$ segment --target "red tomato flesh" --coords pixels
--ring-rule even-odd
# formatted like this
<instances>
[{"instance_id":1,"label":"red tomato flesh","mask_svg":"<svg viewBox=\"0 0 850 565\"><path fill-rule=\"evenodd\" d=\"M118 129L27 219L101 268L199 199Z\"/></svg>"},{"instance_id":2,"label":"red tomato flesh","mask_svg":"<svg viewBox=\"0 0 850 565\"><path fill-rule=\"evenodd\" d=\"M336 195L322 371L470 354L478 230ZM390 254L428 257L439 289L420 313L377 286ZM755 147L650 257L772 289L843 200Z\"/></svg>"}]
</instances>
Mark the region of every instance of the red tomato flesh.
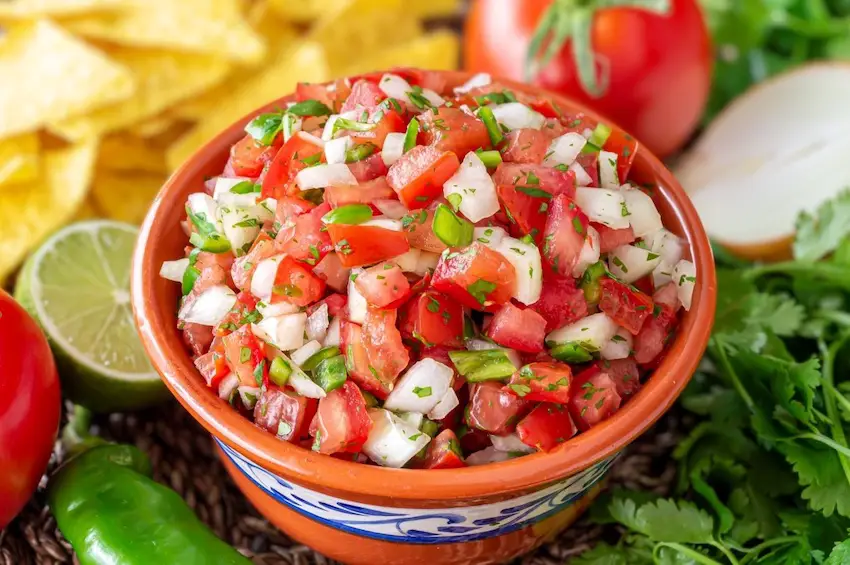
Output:
<instances>
[{"instance_id":1,"label":"red tomato flesh","mask_svg":"<svg viewBox=\"0 0 850 565\"><path fill-rule=\"evenodd\" d=\"M636 290L621 282L608 277L602 277L601 283L601 295L599 308L618 324L622 326L632 334L636 336L647 319L653 313L653 303L651 298L642 292Z\"/></svg>"},{"instance_id":2,"label":"red tomato flesh","mask_svg":"<svg viewBox=\"0 0 850 565\"><path fill-rule=\"evenodd\" d=\"M280 439L288 441L299 438L305 423L305 416L307 409L308 399L288 391L279 388L273 385L268 385L262 392L254 409L254 421L256 425L266 430Z\"/></svg>"},{"instance_id":3,"label":"red tomato flesh","mask_svg":"<svg viewBox=\"0 0 850 565\"><path fill-rule=\"evenodd\" d=\"M466 467L459 442L453 430L445 429L436 436L430 443L427 450L425 459L421 465L421 468L428 469L448 469Z\"/></svg>"},{"instance_id":4,"label":"red tomato flesh","mask_svg":"<svg viewBox=\"0 0 850 565\"><path fill-rule=\"evenodd\" d=\"M276 248L293 258L313 266L317 265L327 254L333 250L333 246L321 218L330 211L330 206L324 203L309 212L299 215L290 223L282 226L276 237Z\"/></svg>"},{"instance_id":5,"label":"red tomato flesh","mask_svg":"<svg viewBox=\"0 0 850 565\"><path fill-rule=\"evenodd\" d=\"M540 314L546 321L546 334L587 316L589 312L584 292L576 287L574 279L554 273L548 268L544 268L544 277L541 297L533 304L528 307Z\"/></svg>"},{"instance_id":6,"label":"red tomato flesh","mask_svg":"<svg viewBox=\"0 0 850 565\"><path fill-rule=\"evenodd\" d=\"M298 172L307 167L303 160L316 155L323 155L323 148L305 139L301 135L295 134L287 141L274 156L269 165L262 183L261 198L280 198L287 195L291 196L299 192L295 183L295 178Z\"/></svg>"},{"instance_id":7,"label":"red tomato flesh","mask_svg":"<svg viewBox=\"0 0 850 565\"><path fill-rule=\"evenodd\" d=\"M412 299L404 306L401 330L403 335L419 340L427 347L442 346L452 346L459 347L462 343L464 319L462 305L446 296L434 291L425 291ZM447 366L453 366L449 362Z\"/></svg>"},{"instance_id":8,"label":"red tomato flesh","mask_svg":"<svg viewBox=\"0 0 850 565\"><path fill-rule=\"evenodd\" d=\"M461 161L466 154L479 148L486 149L491 148L490 139L486 127L482 121L456 108L441 107L424 113L417 117L420 124L419 142L434 147L440 151L454 153Z\"/></svg>"},{"instance_id":9,"label":"red tomato flesh","mask_svg":"<svg viewBox=\"0 0 850 565\"><path fill-rule=\"evenodd\" d=\"M314 449L320 453L329 454L341 452L355 453L360 451L367 438L372 425L363 396L358 387L352 381L346 381L343 386L328 393L326 397L320 399L316 416L316 431Z\"/></svg>"},{"instance_id":10,"label":"red tomato flesh","mask_svg":"<svg viewBox=\"0 0 850 565\"><path fill-rule=\"evenodd\" d=\"M506 435L513 432L516 424L531 406L530 402L517 396L511 392L503 390L502 383L489 381L471 385L470 400L468 405L467 424L471 427L496 435Z\"/></svg>"},{"instance_id":11,"label":"red tomato flesh","mask_svg":"<svg viewBox=\"0 0 850 565\"><path fill-rule=\"evenodd\" d=\"M252 178L258 177L267 163L273 158L280 148L280 143L279 139L271 145L267 146L262 145L255 140L251 135L247 135L231 147L229 163L236 175Z\"/></svg>"},{"instance_id":12,"label":"red tomato flesh","mask_svg":"<svg viewBox=\"0 0 850 565\"><path fill-rule=\"evenodd\" d=\"M516 433L522 442L543 452L547 452L570 439L578 432L566 406L558 404L542 403L535 408L517 424Z\"/></svg>"},{"instance_id":13,"label":"red tomato flesh","mask_svg":"<svg viewBox=\"0 0 850 565\"><path fill-rule=\"evenodd\" d=\"M367 312L366 318L362 327L362 338L369 362L370 368L382 382L394 383L398 376L409 364L409 354L402 342L402 337L396 325L397 310L376 309L370 307Z\"/></svg>"},{"instance_id":14,"label":"red tomato flesh","mask_svg":"<svg viewBox=\"0 0 850 565\"><path fill-rule=\"evenodd\" d=\"M570 390L572 379L572 372L569 365L555 361L550 362L536 362L526 365L512 375L509 383L504 389L526 400L560 403L567 403L570 398Z\"/></svg>"},{"instance_id":15,"label":"red tomato flesh","mask_svg":"<svg viewBox=\"0 0 850 565\"><path fill-rule=\"evenodd\" d=\"M372 264L394 258L408 251L409 246L405 233L375 226L336 224L328 224L327 229L341 263L345 267L355 267Z\"/></svg>"},{"instance_id":16,"label":"red tomato flesh","mask_svg":"<svg viewBox=\"0 0 850 565\"><path fill-rule=\"evenodd\" d=\"M474 242L465 251L442 254L435 270L432 281L433 288L456 300L465 306L480 310L498 306L508 301L514 292L516 276L514 267L499 253L478 242Z\"/></svg>"},{"instance_id":17,"label":"red tomato flesh","mask_svg":"<svg viewBox=\"0 0 850 565\"><path fill-rule=\"evenodd\" d=\"M409 209L418 209L426 207L432 200L442 195L443 185L457 170L460 163L456 154L448 151L442 151L432 146L416 146L405 154L390 167L387 177L388 182L398 195L402 203Z\"/></svg>"},{"instance_id":18,"label":"red tomato flesh","mask_svg":"<svg viewBox=\"0 0 850 565\"><path fill-rule=\"evenodd\" d=\"M370 364L368 354L363 342L361 325L343 319L341 323L341 349L344 353L346 358L346 366L349 376L357 385L381 399L385 399L392 389L392 381L383 381L378 377L377 372L373 373Z\"/></svg>"},{"instance_id":19,"label":"red tomato flesh","mask_svg":"<svg viewBox=\"0 0 850 565\"><path fill-rule=\"evenodd\" d=\"M616 389L616 385L610 375L601 372L597 366L592 366L575 377L569 404L569 409L574 421L580 430L585 431L611 416L619 410L622 400Z\"/></svg>"},{"instance_id":20,"label":"red tomato flesh","mask_svg":"<svg viewBox=\"0 0 850 565\"><path fill-rule=\"evenodd\" d=\"M563 275L569 276L578 258L587 236L589 223L587 218L573 201L565 195L558 195L553 198L550 205L543 235L543 242L542 254L554 271Z\"/></svg>"},{"instance_id":21,"label":"red tomato flesh","mask_svg":"<svg viewBox=\"0 0 850 565\"><path fill-rule=\"evenodd\" d=\"M401 269L396 263L384 262L369 268L358 275L355 281L355 286L369 304L377 308L392 307L403 302L410 292L410 286L408 281Z\"/></svg>"},{"instance_id":22,"label":"red tomato flesh","mask_svg":"<svg viewBox=\"0 0 850 565\"><path fill-rule=\"evenodd\" d=\"M545 337L547 320L533 309L522 309L507 301L494 316L487 329L487 335L498 344L508 348L530 353L536 353L543 350L543 342Z\"/></svg>"},{"instance_id":23,"label":"red tomato flesh","mask_svg":"<svg viewBox=\"0 0 850 565\"><path fill-rule=\"evenodd\" d=\"M279 262L272 292L271 303L286 302L299 306L307 306L323 297L325 287L325 282L311 271L307 265L298 261L291 256L286 256Z\"/></svg>"}]
</instances>

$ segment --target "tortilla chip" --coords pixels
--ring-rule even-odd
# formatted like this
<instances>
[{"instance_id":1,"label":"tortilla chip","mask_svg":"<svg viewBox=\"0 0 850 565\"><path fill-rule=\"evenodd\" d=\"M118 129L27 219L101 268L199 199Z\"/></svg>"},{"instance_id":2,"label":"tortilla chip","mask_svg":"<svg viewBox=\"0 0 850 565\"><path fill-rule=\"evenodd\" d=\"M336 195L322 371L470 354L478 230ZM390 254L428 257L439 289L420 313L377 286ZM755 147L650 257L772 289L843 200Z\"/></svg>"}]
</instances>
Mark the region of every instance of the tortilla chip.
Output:
<instances>
[{"instance_id":1,"label":"tortilla chip","mask_svg":"<svg viewBox=\"0 0 850 565\"><path fill-rule=\"evenodd\" d=\"M436 18L442 18L462 15L462 10L463 4L462 0L408 0L405 5L405 9L410 11L418 17L423 19Z\"/></svg>"},{"instance_id":2,"label":"tortilla chip","mask_svg":"<svg viewBox=\"0 0 850 565\"><path fill-rule=\"evenodd\" d=\"M10 274L29 252L34 248L48 235L71 219L84 200L88 189L96 153L96 141L90 141L85 143L44 153L43 176L35 182L16 185L0 192L0 281Z\"/></svg>"},{"instance_id":3,"label":"tortilla chip","mask_svg":"<svg viewBox=\"0 0 850 565\"><path fill-rule=\"evenodd\" d=\"M38 177L39 171L39 142L38 135L34 133L29 133L6 139L0 139L0 186L34 181Z\"/></svg>"},{"instance_id":4,"label":"tortilla chip","mask_svg":"<svg viewBox=\"0 0 850 565\"><path fill-rule=\"evenodd\" d=\"M127 134L122 133L108 136L102 140L99 148L96 169L101 170L129 172L131 171L152 173L164 175L168 172L164 153L156 148L147 140Z\"/></svg>"},{"instance_id":5,"label":"tortilla chip","mask_svg":"<svg viewBox=\"0 0 850 565\"><path fill-rule=\"evenodd\" d=\"M219 55L234 61L256 62L262 59L265 52L263 41L244 19L241 2L237 0L133 0L132 8L113 14L102 14L71 19L62 23L71 31L86 37L110 41L120 45L157 48Z\"/></svg>"},{"instance_id":6,"label":"tortilla chip","mask_svg":"<svg viewBox=\"0 0 850 565\"><path fill-rule=\"evenodd\" d=\"M409 42L391 47L385 50L377 51L370 57L365 57L355 62L343 72L343 76L353 75L400 66L425 68L435 70L449 70L456 69L458 65L460 48L459 37L454 33L446 30L443 30L421 36Z\"/></svg>"},{"instance_id":7,"label":"tortilla chip","mask_svg":"<svg viewBox=\"0 0 850 565\"><path fill-rule=\"evenodd\" d=\"M282 18L288 21L299 23L308 24L319 18L326 12L346 2L346 0L268 0L269 6Z\"/></svg>"},{"instance_id":8,"label":"tortilla chip","mask_svg":"<svg viewBox=\"0 0 850 565\"><path fill-rule=\"evenodd\" d=\"M152 201L164 183L167 177L163 175L140 174L124 175L106 171L99 171L95 177L92 187L92 196L94 207L103 217L139 225L144 218Z\"/></svg>"},{"instance_id":9,"label":"tortilla chip","mask_svg":"<svg viewBox=\"0 0 850 565\"><path fill-rule=\"evenodd\" d=\"M4 87L0 88L0 138L38 129L47 123L94 110L108 104L122 100L133 94L134 84L130 71L105 57L102 53L87 45L49 21L41 21L13 26L5 37L0 37L0 77L4 77Z\"/></svg>"},{"instance_id":10,"label":"tortilla chip","mask_svg":"<svg viewBox=\"0 0 850 565\"><path fill-rule=\"evenodd\" d=\"M48 128L69 140L78 140L97 136L120 129L156 115L174 104L206 90L223 80L230 68L229 64L218 57L177 53L160 50L146 50L130 48L115 48L110 53L115 60L133 72L137 86L135 94L127 100L104 107L88 114L50 123Z\"/></svg>"},{"instance_id":11,"label":"tortilla chip","mask_svg":"<svg viewBox=\"0 0 850 565\"><path fill-rule=\"evenodd\" d=\"M91 194L89 196L79 207L70 222L74 222L92 219L102 217L102 215L95 207L92 201L93 200Z\"/></svg>"},{"instance_id":12,"label":"tortilla chip","mask_svg":"<svg viewBox=\"0 0 850 565\"><path fill-rule=\"evenodd\" d=\"M131 0L8 0L0 3L0 19L30 19L45 16L59 17L87 13L114 10L126 7L131 4Z\"/></svg>"},{"instance_id":13,"label":"tortilla chip","mask_svg":"<svg viewBox=\"0 0 850 565\"><path fill-rule=\"evenodd\" d=\"M176 119L168 112L165 113L146 119L129 127L129 132L139 137L148 138L158 136L170 128Z\"/></svg>"},{"instance_id":14,"label":"tortilla chip","mask_svg":"<svg viewBox=\"0 0 850 565\"><path fill-rule=\"evenodd\" d=\"M298 82L322 82L328 79L329 74L324 52L320 46L312 42L301 42L296 50L292 51L289 56L269 64L264 73L255 75L233 90L226 99L227 103L222 105L172 146L167 153L167 162L172 169L178 167L194 152L232 123L260 107L276 99L293 92Z\"/></svg>"}]
</instances>

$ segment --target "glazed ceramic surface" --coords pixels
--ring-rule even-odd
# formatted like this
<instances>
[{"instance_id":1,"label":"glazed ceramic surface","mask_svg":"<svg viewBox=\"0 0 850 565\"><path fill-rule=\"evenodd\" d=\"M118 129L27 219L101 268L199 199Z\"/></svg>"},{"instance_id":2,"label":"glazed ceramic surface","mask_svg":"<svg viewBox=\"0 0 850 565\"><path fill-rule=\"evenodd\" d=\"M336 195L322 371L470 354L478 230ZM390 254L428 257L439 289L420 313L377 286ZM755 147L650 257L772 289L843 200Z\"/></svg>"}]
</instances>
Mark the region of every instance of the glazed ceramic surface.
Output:
<instances>
[{"instance_id":1,"label":"glazed ceramic surface","mask_svg":"<svg viewBox=\"0 0 850 565\"><path fill-rule=\"evenodd\" d=\"M333 558L352 563L373 564L377 558L396 564L502 563L536 547L573 522L602 488L604 477L619 452L658 419L677 398L695 370L708 341L716 300L714 265L708 240L690 201L669 171L643 147L637 153L630 177L639 183L653 185L652 196L667 228L683 238L698 273L691 311L686 313L663 361L639 392L612 418L577 436L547 454L535 454L484 466L435 471L381 468L328 457L279 440L240 415L203 384L177 330L175 313L179 294L178 286L157 276L162 262L184 256L185 235L180 227L187 195L202 190L204 179L221 173L231 145L243 136L247 116L212 140L171 177L155 200L141 230L134 260L132 291L137 326L149 356L171 391L189 412L213 434L223 461L239 487L263 514L292 537ZM547 94L568 112L589 111L562 97ZM466 82L469 74L446 72L449 87ZM510 89L534 94L534 88L505 81ZM267 111L293 99L290 95L256 111Z\"/></svg>"}]
</instances>

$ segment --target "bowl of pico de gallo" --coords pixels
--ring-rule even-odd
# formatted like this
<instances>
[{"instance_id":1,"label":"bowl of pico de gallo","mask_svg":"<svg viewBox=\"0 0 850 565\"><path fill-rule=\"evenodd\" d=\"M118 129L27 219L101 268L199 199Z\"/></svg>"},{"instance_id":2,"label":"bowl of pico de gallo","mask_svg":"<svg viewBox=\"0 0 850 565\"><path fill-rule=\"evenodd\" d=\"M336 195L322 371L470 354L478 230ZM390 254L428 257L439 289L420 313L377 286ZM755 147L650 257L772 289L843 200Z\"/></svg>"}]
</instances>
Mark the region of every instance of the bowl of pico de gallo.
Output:
<instances>
[{"instance_id":1,"label":"bowl of pico de gallo","mask_svg":"<svg viewBox=\"0 0 850 565\"><path fill-rule=\"evenodd\" d=\"M377 556L399 563L500 563L529 551L573 522L601 489L617 454L667 410L690 379L706 346L714 314L716 286L711 248L693 206L671 173L637 141L610 122L575 103L526 85L458 72L395 69L319 84L307 84L232 125L186 162L162 188L143 224L134 259L132 294L137 325L151 360L176 398L211 433L231 477L262 514L294 538L344 563L371 563Z\"/></svg>"}]
</instances>

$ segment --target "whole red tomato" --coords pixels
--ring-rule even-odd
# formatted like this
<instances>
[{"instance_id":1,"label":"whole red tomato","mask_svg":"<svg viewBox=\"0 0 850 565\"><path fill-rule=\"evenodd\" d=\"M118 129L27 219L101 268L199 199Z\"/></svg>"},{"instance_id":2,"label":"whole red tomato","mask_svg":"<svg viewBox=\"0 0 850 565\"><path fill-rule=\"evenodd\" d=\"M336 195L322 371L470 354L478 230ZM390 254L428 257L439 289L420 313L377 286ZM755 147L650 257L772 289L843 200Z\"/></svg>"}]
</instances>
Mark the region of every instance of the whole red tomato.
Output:
<instances>
[{"instance_id":1,"label":"whole red tomato","mask_svg":"<svg viewBox=\"0 0 850 565\"><path fill-rule=\"evenodd\" d=\"M595 52L596 80L606 89L598 96L589 95L578 74L573 45L575 39L568 39L531 82L549 90L566 95L593 108L634 135L660 158L672 154L684 144L697 126L709 94L712 66L711 42L697 0L670 0L670 11L666 14L628 7L597 9L587 17L585 28L589 33L590 46L585 42L578 52ZM518 80L524 80L529 45L552 0L474 0L465 29L464 61L466 70ZM581 10L587 10L593 3L556 0L561 21L566 22ZM570 31L581 39L581 25L577 23ZM545 40L539 47L544 52L548 44Z\"/></svg>"},{"instance_id":2,"label":"whole red tomato","mask_svg":"<svg viewBox=\"0 0 850 565\"><path fill-rule=\"evenodd\" d=\"M4 528L22 508L35 490L50 458L60 421L61 397L58 375L47 340L35 322L11 296L0 289L0 531Z\"/></svg>"}]
</instances>

